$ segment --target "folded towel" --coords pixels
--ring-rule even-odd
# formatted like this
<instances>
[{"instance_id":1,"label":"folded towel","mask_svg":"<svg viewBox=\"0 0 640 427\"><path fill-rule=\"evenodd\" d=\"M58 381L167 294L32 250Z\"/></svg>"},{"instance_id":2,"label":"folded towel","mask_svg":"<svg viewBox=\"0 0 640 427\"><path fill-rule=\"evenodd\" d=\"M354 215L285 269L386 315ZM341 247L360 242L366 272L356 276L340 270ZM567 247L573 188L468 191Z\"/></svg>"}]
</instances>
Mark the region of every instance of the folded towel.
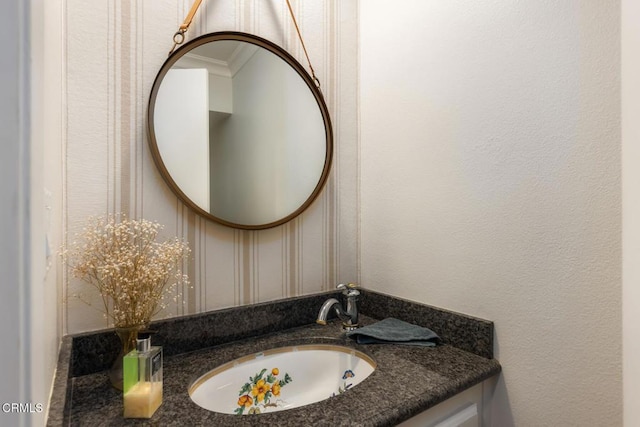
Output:
<instances>
[{"instance_id":1,"label":"folded towel","mask_svg":"<svg viewBox=\"0 0 640 427\"><path fill-rule=\"evenodd\" d=\"M440 340L437 334L427 328L405 322L395 318L387 318L376 323L351 331L347 332L347 336L355 339L360 344L386 343L419 346L435 346Z\"/></svg>"}]
</instances>

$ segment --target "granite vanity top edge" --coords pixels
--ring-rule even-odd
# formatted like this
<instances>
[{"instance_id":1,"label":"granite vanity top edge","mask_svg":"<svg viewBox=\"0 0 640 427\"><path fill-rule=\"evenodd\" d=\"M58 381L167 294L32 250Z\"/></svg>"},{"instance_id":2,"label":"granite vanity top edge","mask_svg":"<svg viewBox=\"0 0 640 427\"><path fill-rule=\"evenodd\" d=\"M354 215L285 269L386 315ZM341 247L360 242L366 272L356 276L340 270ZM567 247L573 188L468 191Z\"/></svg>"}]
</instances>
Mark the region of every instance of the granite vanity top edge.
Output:
<instances>
[{"instance_id":1,"label":"granite vanity top edge","mask_svg":"<svg viewBox=\"0 0 640 427\"><path fill-rule=\"evenodd\" d=\"M400 406L384 413L385 414L375 413L366 421L372 426L379 427L393 427L443 402L472 387L501 373L502 369L501 365L494 359L492 359L495 363L463 379L452 381L441 389L440 393L435 393L431 395L417 394L412 394L411 403L407 405Z\"/></svg>"},{"instance_id":2,"label":"granite vanity top edge","mask_svg":"<svg viewBox=\"0 0 640 427\"><path fill-rule=\"evenodd\" d=\"M173 356L165 360L165 396L163 405L152 419L144 421L124 420L121 415L121 396L109 386L107 374L103 372L75 378L72 411L69 417L71 425L82 425L90 420L99 425L161 425L171 426L200 425L248 426L260 424L287 426L308 425L309 421L319 425L374 427L393 426L499 373L502 368L497 360L484 358L447 344L431 347L420 347L380 344L361 345L346 337L337 320L326 326L310 325ZM221 414L208 411L194 404L186 391L194 379L215 367L241 356L266 349L288 345L299 345L326 342L359 350L376 360L377 368L364 382L353 387L346 393L324 401L285 411L262 414L259 420L253 417ZM363 325L374 323L376 319L362 316Z\"/></svg>"},{"instance_id":3,"label":"granite vanity top edge","mask_svg":"<svg viewBox=\"0 0 640 427\"><path fill-rule=\"evenodd\" d=\"M73 340L71 336L66 336L62 338L60 345L57 364L53 384L53 389L49 403L47 419L47 426L69 425L68 419L71 407L72 379L70 372Z\"/></svg>"}]
</instances>

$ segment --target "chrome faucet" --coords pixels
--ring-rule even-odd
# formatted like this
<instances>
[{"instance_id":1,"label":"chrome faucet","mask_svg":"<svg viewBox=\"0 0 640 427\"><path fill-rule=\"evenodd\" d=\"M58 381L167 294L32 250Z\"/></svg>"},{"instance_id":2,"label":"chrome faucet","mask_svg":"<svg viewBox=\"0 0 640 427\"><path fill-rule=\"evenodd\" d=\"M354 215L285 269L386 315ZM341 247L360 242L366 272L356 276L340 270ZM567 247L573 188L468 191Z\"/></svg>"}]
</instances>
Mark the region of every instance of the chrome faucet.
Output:
<instances>
[{"instance_id":1,"label":"chrome faucet","mask_svg":"<svg viewBox=\"0 0 640 427\"><path fill-rule=\"evenodd\" d=\"M358 317L357 298L360 294L356 284L350 283L348 285L342 284L337 285L337 289L342 291L343 294L346 298L346 310L343 308L341 303L335 298L330 298L324 302L319 312L316 322L322 325L326 325L328 315L332 308L334 309L336 314L342 321L343 329L350 330L358 328Z\"/></svg>"}]
</instances>

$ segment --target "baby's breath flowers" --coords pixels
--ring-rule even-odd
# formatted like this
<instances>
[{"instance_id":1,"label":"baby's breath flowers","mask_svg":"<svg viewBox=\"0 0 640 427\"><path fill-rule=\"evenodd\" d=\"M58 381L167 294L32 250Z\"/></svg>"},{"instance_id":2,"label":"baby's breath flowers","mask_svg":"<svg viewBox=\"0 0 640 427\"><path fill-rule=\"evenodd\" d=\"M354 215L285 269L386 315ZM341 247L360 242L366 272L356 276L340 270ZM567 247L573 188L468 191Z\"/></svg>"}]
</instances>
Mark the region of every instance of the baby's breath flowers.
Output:
<instances>
[{"instance_id":1,"label":"baby's breath flowers","mask_svg":"<svg viewBox=\"0 0 640 427\"><path fill-rule=\"evenodd\" d=\"M117 327L127 327L148 324L153 316L166 307L165 298L175 290L176 286L189 283L187 275L183 274L180 266L190 253L187 243L176 238L162 241L156 241L162 227L159 223L141 219L135 220L119 214L102 217L91 217L83 231L78 237L81 242L75 241L67 249L63 248L62 257L69 266L72 275L89 283L100 292L106 317Z\"/></svg>"}]
</instances>

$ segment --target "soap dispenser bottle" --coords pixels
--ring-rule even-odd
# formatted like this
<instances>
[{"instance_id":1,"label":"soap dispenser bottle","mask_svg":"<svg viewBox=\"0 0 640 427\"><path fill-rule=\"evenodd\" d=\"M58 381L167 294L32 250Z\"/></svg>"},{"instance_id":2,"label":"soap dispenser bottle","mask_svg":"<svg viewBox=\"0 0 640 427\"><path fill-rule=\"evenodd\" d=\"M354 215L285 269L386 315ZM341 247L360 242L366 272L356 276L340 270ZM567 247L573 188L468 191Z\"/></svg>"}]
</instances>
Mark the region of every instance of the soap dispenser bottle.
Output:
<instances>
[{"instance_id":1,"label":"soap dispenser bottle","mask_svg":"<svg viewBox=\"0 0 640 427\"><path fill-rule=\"evenodd\" d=\"M151 418L162 402L163 385L162 372L162 348L158 346L151 346L150 333L141 332L136 342L136 348L123 357L123 390L124 418Z\"/></svg>"}]
</instances>

